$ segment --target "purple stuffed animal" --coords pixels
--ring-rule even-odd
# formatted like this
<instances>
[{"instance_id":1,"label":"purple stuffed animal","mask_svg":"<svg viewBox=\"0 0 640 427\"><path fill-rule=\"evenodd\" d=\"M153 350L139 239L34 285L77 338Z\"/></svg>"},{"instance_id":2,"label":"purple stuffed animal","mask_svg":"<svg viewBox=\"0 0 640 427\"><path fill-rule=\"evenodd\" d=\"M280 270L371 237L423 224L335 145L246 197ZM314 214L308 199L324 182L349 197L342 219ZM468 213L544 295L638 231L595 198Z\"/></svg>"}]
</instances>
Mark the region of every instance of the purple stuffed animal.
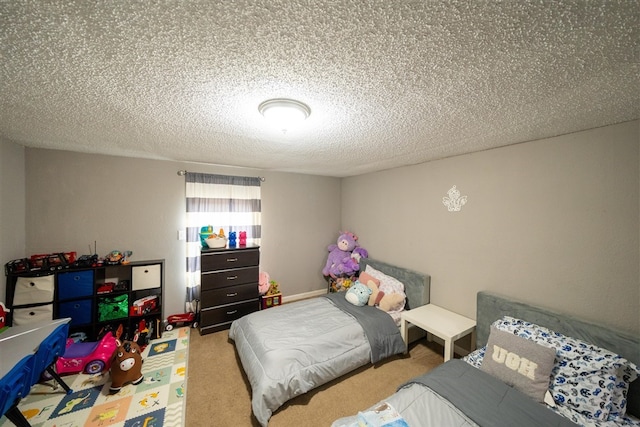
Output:
<instances>
[{"instance_id":1,"label":"purple stuffed animal","mask_svg":"<svg viewBox=\"0 0 640 427\"><path fill-rule=\"evenodd\" d=\"M361 257L368 257L368 252L357 243L357 236L350 232L342 232L338 238L337 243L328 246L329 253L327 261L322 271L323 275L327 276L336 277L342 275L349 275L353 274L359 270L359 266L358 262Z\"/></svg>"}]
</instances>

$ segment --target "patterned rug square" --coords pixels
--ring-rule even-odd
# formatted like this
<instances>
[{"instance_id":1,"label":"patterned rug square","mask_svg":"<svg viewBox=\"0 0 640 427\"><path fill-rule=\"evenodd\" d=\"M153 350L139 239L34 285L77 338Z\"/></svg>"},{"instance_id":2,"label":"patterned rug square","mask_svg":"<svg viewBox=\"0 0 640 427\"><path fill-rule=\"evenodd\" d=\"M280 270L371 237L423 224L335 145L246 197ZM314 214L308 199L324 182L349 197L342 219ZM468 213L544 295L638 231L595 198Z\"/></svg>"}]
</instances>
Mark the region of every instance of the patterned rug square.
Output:
<instances>
[{"instance_id":1,"label":"patterned rug square","mask_svg":"<svg viewBox=\"0 0 640 427\"><path fill-rule=\"evenodd\" d=\"M143 358L142 371L144 379L139 385L127 384L117 394L109 395L110 375L108 371L93 375L83 374L63 376L63 380L69 385L73 392L67 395L62 387L53 388L54 380L35 385L28 396L21 401L18 407L32 427L100 427L109 426L132 427L182 427L185 412L187 368L189 338L191 330L188 326L164 332L162 338L151 341L142 354ZM0 427L14 426L4 415L0 420Z\"/></svg>"}]
</instances>

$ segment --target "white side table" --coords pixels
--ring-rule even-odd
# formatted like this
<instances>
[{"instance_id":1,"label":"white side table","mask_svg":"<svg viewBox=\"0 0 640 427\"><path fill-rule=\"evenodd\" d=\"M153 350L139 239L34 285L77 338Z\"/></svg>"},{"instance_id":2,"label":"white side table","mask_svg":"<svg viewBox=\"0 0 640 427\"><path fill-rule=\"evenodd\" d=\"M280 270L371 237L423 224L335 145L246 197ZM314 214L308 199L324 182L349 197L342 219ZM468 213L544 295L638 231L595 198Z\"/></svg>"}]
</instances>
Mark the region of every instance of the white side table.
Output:
<instances>
[{"instance_id":1,"label":"white side table","mask_svg":"<svg viewBox=\"0 0 640 427\"><path fill-rule=\"evenodd\" d=\"M427 304L414 309L403 311L401 315L401 332L403 340L407 343L408 323L414 324L427 332L437 336L444 340L445 345L444 350L444 360L445 362L453 358L454 351L453 344L456 340L470 333L472 334L472 346L475 346L475 338L476 322L473 320L455 313L433 304Z\"/></svg>"}]
</instances>

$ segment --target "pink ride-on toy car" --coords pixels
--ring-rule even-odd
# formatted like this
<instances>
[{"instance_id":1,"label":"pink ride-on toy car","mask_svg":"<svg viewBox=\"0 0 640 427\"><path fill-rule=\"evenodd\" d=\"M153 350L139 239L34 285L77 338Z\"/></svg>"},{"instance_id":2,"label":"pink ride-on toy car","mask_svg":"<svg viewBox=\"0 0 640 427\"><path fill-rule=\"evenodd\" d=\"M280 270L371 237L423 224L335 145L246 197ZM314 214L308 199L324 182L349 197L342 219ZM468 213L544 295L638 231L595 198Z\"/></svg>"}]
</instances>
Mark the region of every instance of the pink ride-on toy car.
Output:
<instances>
[{"instance_id":1,"label":"pink ride-on toy car","mask_svg":"<svg viewBox=\"0 0 640 427\"><path fill-rule=\"evenodd\" d=\"M58 357L55 363L55 368L58 375L73 374L83 372L89 374L96 374L109 369L112 356L117 347L116 342L116 336L111 332L107 332L98 342L74 342L73 339L68 339L64 355ZM51 377L46 371L43 375L46 379L50 379Z\"/></svg>"}]
</instances>

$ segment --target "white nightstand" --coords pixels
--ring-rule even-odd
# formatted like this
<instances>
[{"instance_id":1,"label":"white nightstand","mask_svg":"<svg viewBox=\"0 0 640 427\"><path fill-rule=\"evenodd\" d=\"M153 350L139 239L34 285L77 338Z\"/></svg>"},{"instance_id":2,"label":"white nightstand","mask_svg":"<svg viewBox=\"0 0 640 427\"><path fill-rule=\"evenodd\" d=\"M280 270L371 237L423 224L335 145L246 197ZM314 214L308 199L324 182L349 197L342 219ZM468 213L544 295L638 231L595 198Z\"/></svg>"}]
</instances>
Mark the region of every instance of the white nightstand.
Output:
<instances>
[{"instance_id":1,"label":"white nightstand","mask_svg":"<svg viewBox=\"0 0 640 427\"><path fill-rule=\"evenodd\" d=\"M414 324L427 332L437 336L445 341L444 355L444 362L452 358L454 353L453 344L456 340L470 333L472 334L472 346L475 346L475 334L476 322L473 320L450 311L433 304L428 304L420 307L402 312L401 317L401 334L406 344L407 338L408 323Z\"/></svg>"}]
</instances>

